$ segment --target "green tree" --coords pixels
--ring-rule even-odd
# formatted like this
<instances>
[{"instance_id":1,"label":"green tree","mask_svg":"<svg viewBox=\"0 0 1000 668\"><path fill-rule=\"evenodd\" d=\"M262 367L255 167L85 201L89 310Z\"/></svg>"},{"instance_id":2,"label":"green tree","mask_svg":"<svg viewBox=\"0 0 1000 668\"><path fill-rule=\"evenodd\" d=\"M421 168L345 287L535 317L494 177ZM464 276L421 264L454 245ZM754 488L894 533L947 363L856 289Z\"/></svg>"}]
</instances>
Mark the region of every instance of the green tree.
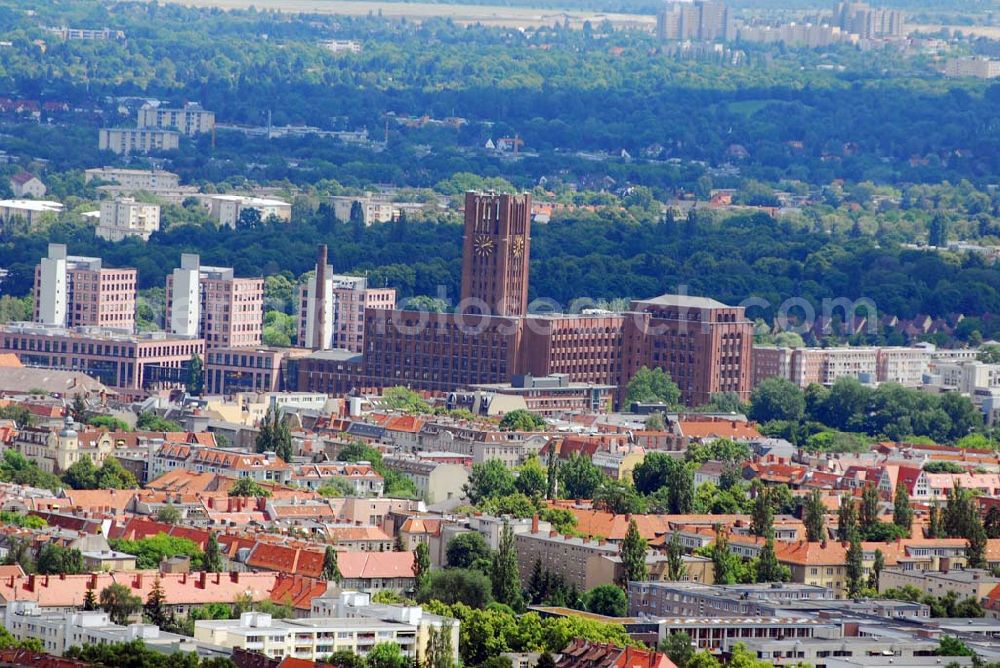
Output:
<instances>
[{"instance_id":1,"label":"green tree","mask_svg":"<svg viewBox=\"0 0 1000 668\"><path fill-rule=\"evenodd\" d=\"M491 581L493 598L498 602L509 606L516 611L523 609L523 603L517 559L517 554L513 529L505 523L496 552L493 556L491 572Z\"/></svg>"},{"instance_id":2,"label":"green tree","mask_svg":"<svg viewBox=\"0 0 1000 668\"><path fill-rule=\"evenodd\" d=\"M870 483L866 483L863 489L859 517L860 524L864 527L869 527L874 525L879 522L879 509L880 501L876 487Z\"/></svg>"},{"instance_id":3,"label":"green tree","mask_svg":"<svg viewBox=\"0 0 1000 668\"><path fill-rule=\"evenodd\" d=\"M987 537L990 539L995 539L1000 538L1000 506L992 505L987 512L984 521L984 527L987 533Z\"/></svg>"},{"instance_id":4,"label":"green tree","mask_svg":"<svg viewBox=\"0 0 1000 668\"><path fill-rule=\"evenodd\" d=\"M967 538L966 557L969 568L987 568L986 551L988 540L986 531L976 515L976 521L972 526Z\"/></svg>"},{"instance_id":5,"label":"green tree","mask_svg":"<svg viewBox=\"0 0 1000 668\"><path fill-rule=\"evenodd\" d=\"M491 551L482 535L474 530L456 536L448 542L446 549L446 562L449 568L478 569L483 571L483 563L489 564L491 557Z\"/></svg>"},{"instance_id":6,"label":"green tree","mask_svg":"<svg viewBox=\"0 0 1000 668\"><path fill-rule=\"evenodd\" d=\"M94 415L89 417L87 423L91 426L111 432L129 432L131 429L128 424L119 418L107 415Z\"/></svg>"},{"instance_id":7,"label":"green tree","mask_svg":"<svg viewBox=\"0 0 1000 668\"><path fill-rule=\"evenodd\" d=\"M849 598L855 599L859 597L865 585L864 578L863 553L859 537L856 531L851 539L849 547L846 555L845 570L847 594Z\"/></svg>"},{"instance_id":8,"label":"green tree","mask_svg":"<svg viewBox=\"0 0 1000 668\"><path fill-rule=\"evenodd\" d=\"M116 457L107 457L97 471L96 478L97 487L101 489L133 489L138 487L138 482L134 474L124 468Z\"/></svg>"},{"instance_id":9,"label":"green tree","mask_svg":"<svg viewBox=\"0 0 1000 668\"><path fill-rule=\"evenodd\" d=\"M100 606L109 616L113 623L121 625L127 625L132 617L142 609L143 603L139 597L132 595L128 587L119 583L114 583L101 590L99 599Z\"/></svg>"},{"instance_id":10,"label":"green tree","mask_svg":"<svg viewBox=\"0 0 1000 668\"><path fill-rule=\"evenodd\" d=\"M203 558L203 571L210 573L217 573L222 571L223 567L220 547L215 532L210 532L205 548Z\"/></svg>"},{"instance_id":11,"label":"green tree","mask_svg":"<svg viewBox=\"0 0 1000 668\"><path fill-rule=\"evenodd\" d=\"M430 574L431 566L428 546L425 542L421 541L417 545L414 551L414 557L413 568L417 591L421 591L428 585Z\"/></svg>"},{"instance_id":12,"label":"green tree","mask_svg":"<svg viewBox=\"0 0 1000 668\"><path fill-rule=\"evenodd\" d=\"M402 386L397 386L384 389L381 399L381 403L389 408L402 411L413 414L422 414L431 412L430 407L418 392L414 391Z\"/></svg>"},{"instance_id":13,"label":"green tree","mask_svg":"<svg viewBox=\"0 0 1000 668\"><path fill-rule=\"evenodd\" d=\"M451 636L451 625L446 623L439 629L433 626L429 628L423 664L424 668L453 668L455 664Z\"/></svg>"},{"instance_id":14,"label":"green tree","mask_svg":"<svg viewBox=\"0 0 1000 668\"><path fill-rule=\"evenodd\" d=\"M869 576L868 587L878 593L880 586L880 576L885 566L884 554L880 549L876 549L874 554L873 565Z\"/></svg>"},{"instance_id":15,"label":"green tree","mask_svg":"<svg viewBox=\"0 0 1000 668\"><path fill-rule=\"evenodd\" d=\"M522 466L517 469L517 476L515 480L515 486L518 491L527 496L533 498L540 498L546 493L548 485L547 472L536 457L531 457Z\"/></svg>"},{"instance_id":16,"label":"green tree","mask_svg":"<svg viewBox=\"0 0 1000 668\"><path fill-rule=\"evenodd\" d=\"M802 390L792 382L782 378L769 378L764 380L755 387L751 394L749 416L752 419L762 423L775 420L796 421L802 419L805 411L805 400Z\"/></svg>"},{"instance_id":17,"label":"green tree","mask_svg":"<svg viewBox=\"0 0 1000 668\"><path fill-rule=\"evenodd\" d=\"M115 539L109 539L109 543L113 549L129 554L135 555L137 568L144 570L151 570L158 569L163 559L178 556L186 556L191 558L192 568L196 570L201 569L203 562L203 553L197 544L190 539L174 536L162 532L154 536L150 536L137 540Z\"/></svg>"},{"instance_id":18,"label":"green tree","mask_svg":"<svg viewBox=\"0 0 1000 668\"><path fill-rule=\"evenodd\" d=\"M774 512L770 496L769 488L763 485L756 485L756 494L751 512L751 519L750 530L753 535L761 537L767 536L773 529Z\"/></svg>"},{"instance_id":19,"label":"green tree","mask_svg":"<svg viewBox=\"0 0 1000 668\"><path fill-rule=\"evenodd\" d=\"M284 461L290 462L294 453L292 443L291 431L283 418L280 410L273 406L268 408L256 440L256 448L258 452L273 452Z\"/></svg>"},{"instance_id":20,"label":"green tree","mask_svg":"<svg viewBox=\"0 0 1000 668\"><path fill-rule=\"evenodd\" d=\"M640 534L636 521L633 517L629 522L628 528L620 547L620 553L623 569L623 586L627 587L629 581L643 581L648 579L648 570L646 560L648 549L647 541Z\"/></svg>"},{"instance_id":21,"label":"green tree","mask_svg":"<svg viewBox=\"0 0 1000 668\"><path fill-rule=\"evenodd\" d=\"M954 656L975 657L975 652L968 647L962 640L954 636L942 635L939 640L939 647L935 654L941 656L946 656L950 657Z\"/></svg>"},{"instance_id":22,"label":"green tree","mask_svg":"<svg viewBox=\"0 0 1000 668\"><path fill-rule=\"evenodd\" d=\"M478 464L474 464L469 476L468 482L463 485L463 492L471 504L478 505L486 499L514 494L517 489L514 476L500 459L490 459Z\"/></svg>"},{"instance_id":23,"label":"green tree","mask_svg":"<svg viewBox=\"0 0 1000 668\"><path fill-rule=\"evenodd\" d=\"M563 496L567 498L582 499L591 499L604 480L604 476L591 460L577 452L573 452L559 467L559 480L561 484Z\"/></svg>"},{"instance_id":24,"label":"green tree","mask_svg":"<svg viewBox=\"0 0 1000 668\"><path fill-rule=\"evenodd\" d=\"M252 478L239 478L232 486L227 494L231 497L271 497L270 491L263 487Z\"/></svg>"},{"instance_id":25,"label":"green tree","mask_svg":"<svg viewBox=\"0 0 1000 668\"><path fill-rule=\"evenodd\" d=\"M79 489L84 490L93 489L97 489L97 470L89 456L84 456L76 462L69 466L63 475L63 479L67 485L73 489Z\"/></svg>"},{"instance_id":26,"label":"green tree","mask_svg":"<svg viewBox=\"0 0 1000 668\"><path fill-rule=\"evenodd\" d=\"M39 551L36 563L36 569L39 574L57 574L76 575L84 572L84 563L82 553L78 549L64 547L47 542Z\"/></svg>"},{"instance_id":27,"label":"green tree","mask_svg":"<svg viewBox=\"0 0 1000 668\"><path fill-rule=\"evenodd\" d=\"M204 390L204 368L201 357L196 353L192 354L187 368L186 391L193 396L200 396Z\"/></svg>"},{"instance_id":28,"label":"green tree","mask_svg":"<svg viewBox=\"0 0 1000 668\"><path fill-rule=\"evenodd\" d=\"M515 409L505 414L499 424L499 428L503 431L514 431L527 432L542 430L546 424L543 418L525 409Z\"/></svg>"},{"instance_id":29,"label":"green tree","mask_svg":"<svg viewBox=\"0 0 1000 668\"><path fill-rule=\"evenodd\" d=\"M556 457L556 450L554 444L550 443L548 449L547 457L546 486L546 499L551 500L558 498L558 465Z\"/></svg>"},{"instance_id":30,"label":"green tree","mask_svg":"<svg viewBox=\"0 0 1000 668\"><path fill-rule=\"evenodd\" d=\"M913 513L909 503L909 496L907 488L903 481L899 481L896 487L894 498L893 519L893 523L906 531L908 538L912 527Z\"/></svg>"},{"instance_id":31,"label":"green tree","mask_svg":"<svg viewBox=\"0 0 1000 668\"><path fill-rule=\"evenodd\" d=\"M82 609L85 611L92 611L97 610L98 604L94 589L90 587L87 587L83 601Z\"/></svg>"},{"instance_id":32,"label":"green tree","mask_svg":"<svg viewBox=\"0 0 1000 668\"><path fill-rule=\"evenodd\" d=\"M826 535L825 522L825 507L823 503L821 491L814 489L807 495L804 506L803 513L803 520L805 525L807 541L812 542L818 542L825 539Z\"/></svg>"},{"instance_id":33,"label":"green tree","mask_svg":"<svg viewBox=\"0 0 1000 668\"><path fill-rule=\"evenodd\" d=\"M431 573L427 587L417 590L416 598L423 603L434 601L450 605L455 604L460 604L479 609L484 608L492 602L492 584L487 574L477 570L449 568L442 570L438 570Z\"/></svg>"},{"instance_id":34,"label":"green tree","mask_svg":"<svg viewBox=\"0 0 1000 668\"><path fill-rule=\"evenodd\" d=\"M717 526L715 540L710 549L710 556L713 563L715 584L735 584L737 580L737 559L730 550L728 544L728 534L721 526Z\"/></svg>"},{"instance_id":35,"label":"green tree","mask_svg":"<svg viewBox=\"0 0 1000 668\"><path fill-rule=\"evenodd\" d=\"M151 412L141 412L137 420L136 427L136 431L161 432L182 432L183 428L177 423L161 417Z\"/></svg>"},{"instance_id":36,"label":"green tree","mask_svg":"<svg viewBox=\"0 0 1000 668\"><path fill-rule=\"evenodd\" d=\"M784 581L785 579L782 567L778 561L776 556L773 529L769 529L766 537L765 544L760 553L756 566L756 580L763 583Z\"/></svg>"},{"instance_id":37,"label":"green tree","mask_svg":"<svg viewBox=\"0 0 1000 668\"><path fill-rule=\"evenodd\" d=\"M597 614L612 617L625 617L628 612L628 599L623 590L612 584L598 586L584 594L583 598L587 611Z\"/></svg>"},{"instance_id":38,"label":"green tree","mask_svg":"<svg viewBox=\"0 0 1000 668\"><path fill-rule=\"evenodd\" d=\"M401 648L397 643L391 642L381 642L374 645L369 651L366 657L366 664L367 668L408 668L410 661L403 653Z\"/></svg>"},{"instance_id":39,"label":"green tree","mask_svg":"<svg viewBox=\"0 0 1000 668\"><path fill-rule=\"evenodd\" d=\"M667 575L669 581L681 581L686 575L687 570L684 560L684 552L679 532L674 531L668 546L668 570Z\"/></svg>"},{"instance_id":40,"label":"green tree","mask_svg":"<svg viewBox=\"0 0 1000 668\"><path fill-rule=\"evenodd\" d=\"M174 505L168 502L161 506L160 507L157 512L157 521L169 524L177 524L181 521L182 517L180 510Z\"/></svg>"},{"instance_id":41,"label":"green tree","mask_svg":"<svg viewBox=\"0 0 1000 668\"><path fill-rule=\"evenodd\" d=\"M149 622L161 628L167 627L173 623L172 615L168 613L166 605L166 598L160 578L158 577L154 580L154 584L147 597L144 607L144 613Z\"/></svg>"},{"instance_id":42,"label":"green tree","mask_svg":"<svg viewBox=\"0 0 1000 668\"><path fill-rule=\"evenodd\" d=\"M321 575L322 580L331 581L338 584L344 579L339 568L337 551L332 546L327 545L324 552L323 567ZM418 582L421 580L420 576L417 576Z\"/></svg>"},{"instance_id":43,"label":"green tree","mask_svg":"<svg viewBox=\"0 0 1000 668\"><path fill-rule=\"evenodd\" d=\"M842 494L840 501L840 507L838 513L838 518L837 537L839 541L845 542L850 540L850 538L858 529L857 506L853 499L847 494Z\"/></svg>"},{"instance_id":44,"label":"green tree","mask_svg":"<svg viewBox=\"0 0 1000 668\"><path fill-rule=\"evenodd\" d=\"M645 512L645 500L637 494L633 486L627 482L615 480L605 479L593 496L593 506L614 514L640 514Z\"/></svg>"},{"instance_id":45,"label":"green tree","mask_svg":"<svg viewBox=\"0 0 1000 668\"><path fill-rule=\"evenodd\" d=\"M941 532L941 516L940 509L936 501L931 504L928 513L928 527L926 531L926 538L936 538L940 536Z\"/></svg>"},{"instance_id":46,"label":"green tree","mask_svg":"<svg viewBox=\"0 0 1000 668\"><path fill-rule=\"evenodd\" d=\"M678 668L686 668L694 654L694 649L690 635L682 631L677 632L673 632L660 642L659 651L665 653Z\"/></svg>"},{"instance_id":47,"label":"green tree","mask_svg":"<svg viewBox=\"0 0 1000 668\"><path fill-rule=\"evenodd\" d=\"M679 387L672 380L667 372L660 368L650 369L643 365L634 375L626 387L625 405L630 406L635 403L662 403L669 407L679 406L681 395Z\"/></svg>"}]
</instances>

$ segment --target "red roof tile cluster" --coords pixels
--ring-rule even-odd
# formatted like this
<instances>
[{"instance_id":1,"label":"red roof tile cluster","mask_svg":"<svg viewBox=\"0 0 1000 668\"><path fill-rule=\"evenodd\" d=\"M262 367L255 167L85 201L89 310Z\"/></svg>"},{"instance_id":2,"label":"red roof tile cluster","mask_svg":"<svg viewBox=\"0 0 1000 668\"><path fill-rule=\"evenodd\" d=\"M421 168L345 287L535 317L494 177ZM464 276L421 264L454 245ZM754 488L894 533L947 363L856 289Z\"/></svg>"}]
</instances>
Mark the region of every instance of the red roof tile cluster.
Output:
<instances>
[{"instance_id":1,"label":"red roof tile cluster","mask_svg":"<svg viewBox=\"0 0 1000 668\"><path fill-rule=\"evenodd\" d=\"M562 655L556 664L557 668L676 668L675 664L664 654L646 649L624 648L608 643L594 643L577 637L562 651Z\"/></svg>"}]
</instances>

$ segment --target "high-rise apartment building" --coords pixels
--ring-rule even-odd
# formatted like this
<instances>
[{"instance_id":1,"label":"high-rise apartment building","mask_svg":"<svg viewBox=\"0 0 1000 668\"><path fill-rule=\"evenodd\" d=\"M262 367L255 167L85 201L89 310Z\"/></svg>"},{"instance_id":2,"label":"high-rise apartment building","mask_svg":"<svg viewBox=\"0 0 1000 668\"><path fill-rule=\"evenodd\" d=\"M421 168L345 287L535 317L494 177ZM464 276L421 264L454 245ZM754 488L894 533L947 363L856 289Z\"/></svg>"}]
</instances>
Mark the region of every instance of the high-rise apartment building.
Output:
<instances>
[{"instance_id":1,"label":"high-rise apartment building","mask_svg":"<svg viewBox=\"0 0 1000 668\"><path fill-rule=\"evenodd\" d=\"M364 321L366 309L395 309L396 293L394 288L370 288L366 277L333 274L333 267L326 264L323 272L318 263L316 274L298 289L298 313L297 342L299 346L317 349L328 349L337 348L355 352L362 352L364 345ZM316 287L319 276L325 283L323 292L317 296ZM317 340L317 328L320 334Z\"/></svg>"},{"instance_id":2,"label":"high-rise apartment building","mask_svg":"<svg viewBox=\"0 0 1000 668\"><path fill-rule=\"evenodd\" d=\"M101 258L68 256L65 244L50 244L48 255L36 266L34 288L34 321L43 324L64 327L90 326L133 332L135 323L137 273L135 269L121 269L103 268Z\"/></svg>"},{"instance_id":3,"label":"high-rise apartment building","mask_svg":"<svg viewBox=\"0 0 1000 668\"><path fill-rule=\"evenodd\" d=\"M696 0L692 2L673 2L666 5L657 15L657 35L661 41L673 40L726 41L735 38L734 21L729 9L724 3L705 0Z\"/></svg>"},{"instance_id":4,"label":"high-rise apartment building","mask_svg":"<svg viewBox=\"0 0 1000 668\"><path fill-rule=\"evenodd\" d=\"M190 136L213 131L215 126L215 114L194 103L190 103L181 108L168 108L149 105L144 105L138 112L138 128L145 129L175 130Z\"/></svg>"},{"instance_id":5,"label":"high-rise apartment building","mask_svg":"<svg viewBox=\"0 0 1000 668\"><path fill-rule=\"evenodd\" d=\"M114 242L118 242L130 237L137 237L148 240L152 233L160 229L160 206L137 201L130 197L121 197L110 200L106 200L101 202L99 223L95 231L97 237Z\"/></svg>"},{"instance_id":6,"label":"high-rise apartment building","mask_svg":"<svg viewBox=\"0 0 1000 668\"><path fill-rule=\"evenodd\" d=\"M199 255L183 254L180 266L168 275L166 285L166 321L171 333L186 336L197 336L204 339L206 348L232 348L260 346L263 324L263 278L236 278L232 268L201 266Z\"/></svg>"},{"instance_id":7,"label":"high-rise apartment building","mask_svg":"<svg viewBox=\"0 0 1000 668\"><path fill-rule=\"evenodd\" d=\"M905 35L905 14L901 10L881 7L873 7L863 2L839 2L834 6L833 17L833 23L846 32L856 34L863 38L890 37L901 37Z\"/></svg>"},{"instance_id":8,"label":"high-rise apartment building","mask_svg":"<svg viewBox=\"0 0 1000 668\"><path fill-rule=\"evenodd\" d=\"M461 289L461 311L508 317L526 316L529 268L531 195L466 193L465 206L465 225Z\"/></svg>"}]
</instances>

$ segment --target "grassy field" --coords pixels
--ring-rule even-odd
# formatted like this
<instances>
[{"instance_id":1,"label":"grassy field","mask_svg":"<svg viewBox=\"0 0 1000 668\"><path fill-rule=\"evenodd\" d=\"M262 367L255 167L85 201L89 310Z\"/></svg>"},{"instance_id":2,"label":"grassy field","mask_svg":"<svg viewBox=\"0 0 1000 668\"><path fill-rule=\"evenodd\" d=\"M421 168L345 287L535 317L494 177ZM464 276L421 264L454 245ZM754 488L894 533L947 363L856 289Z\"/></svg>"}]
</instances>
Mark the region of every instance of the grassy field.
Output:
<instances>
[{"instance_id":1,"label":"grassy field","mask_svg":"<svg viewBox=\"0 0 1000 668\"><path fill-rule=\"evenodd\" d=\"M578 27L588 20L595 24L608 20L616 25L652 29L656 25L654 16L496 6L435 3L352 0L162 0L170 3L196 7L215 7L225 9L244 9L253 6L261 10L277 10L283 12L352 15L364 15L381 12L382 16L418 20L435 17L448 17L461 24L480 23L486 25L514 27L529 27L564 22L568 19L572 25Z\"/></svg>"}]
</instances>

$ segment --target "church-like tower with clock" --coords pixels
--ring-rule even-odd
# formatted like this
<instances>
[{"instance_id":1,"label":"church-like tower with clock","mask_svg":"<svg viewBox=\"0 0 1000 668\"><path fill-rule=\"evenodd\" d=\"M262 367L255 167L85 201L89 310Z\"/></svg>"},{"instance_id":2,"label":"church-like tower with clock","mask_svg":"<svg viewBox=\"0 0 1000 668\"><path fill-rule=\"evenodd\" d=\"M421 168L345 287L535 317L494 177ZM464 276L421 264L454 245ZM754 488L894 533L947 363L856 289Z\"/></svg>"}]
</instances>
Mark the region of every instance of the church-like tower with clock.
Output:
<instances>
[{"instance_id":1,"label":"church-like tower with clock","mask_svg":"<svg viewBox=\"0 0 1000 668\"><path fill-rule=\"evenodd\" d=\"M463 260L461 292L463 311L469 313L486 313L497 316L518 317L526 315L529 270L531 199L529 194L517 195L489 193L467 193L465 201Z\"/></svg>"}]
</instances>

